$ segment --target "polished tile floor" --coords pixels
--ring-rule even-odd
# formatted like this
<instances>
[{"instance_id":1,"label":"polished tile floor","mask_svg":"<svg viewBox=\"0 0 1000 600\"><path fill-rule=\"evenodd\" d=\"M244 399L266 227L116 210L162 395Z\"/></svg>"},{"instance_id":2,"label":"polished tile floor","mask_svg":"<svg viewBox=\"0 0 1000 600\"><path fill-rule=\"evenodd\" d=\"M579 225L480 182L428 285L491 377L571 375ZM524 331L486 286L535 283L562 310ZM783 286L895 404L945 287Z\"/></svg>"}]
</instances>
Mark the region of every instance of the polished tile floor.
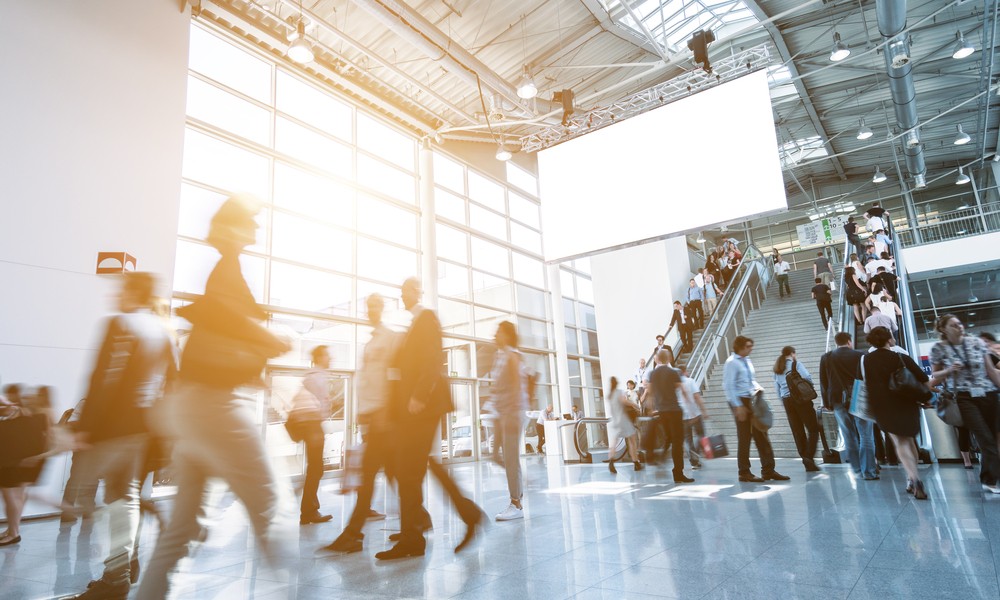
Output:
<instances>
[{"instance_id":1,"label":"polished tile floor","mask_svg":"<svg viewBox=\"0 0 1000 600\"><path fill-rule=\"evenodd\" d=\"M240 505L221 488L214 496L207 540L182 562L174 581L173 597L202 599L469 598L524 600L666 598L965 599L1000 597L1000 497L986 497L980 490L977 474L958 465L922 466L930 501L916 501L904 491L905 476L899 468L884 468L881 481L858 481L845 466L828 466L823 473L806 475L797 461L779 461L778 468L793 478L779 484L739 484L733 459L717 459L695 473L695 484L675 486L664 468L634 473L626 463L615 477L602 465L564 465L554 458L526 457L525 520L490 524L472 547L457 556L452 550L465 528L431 482L429 504L434 520L426 557L383 563L374 559L374 553L389 546L387 535L399 526L395 501L381 492L378 506L390 519L367 524L364 552L348 555L324 555L316 550L337 536L354 499L337 495L337 480L325 480L320 499L335 519L328 524L294 527L295 542L283 566L270 566L257 554ZM0 549L0 599L47 598L82 590L90 579L99 576L107 546L105 521L100 517L62 527L56 518L23 524L21 545ZM451 471L491 516L507 506L505 475L498 466L485 462L459 464ZM141 555L148 558L158 525L148 516Z\"/></svg>"}]
</instances>

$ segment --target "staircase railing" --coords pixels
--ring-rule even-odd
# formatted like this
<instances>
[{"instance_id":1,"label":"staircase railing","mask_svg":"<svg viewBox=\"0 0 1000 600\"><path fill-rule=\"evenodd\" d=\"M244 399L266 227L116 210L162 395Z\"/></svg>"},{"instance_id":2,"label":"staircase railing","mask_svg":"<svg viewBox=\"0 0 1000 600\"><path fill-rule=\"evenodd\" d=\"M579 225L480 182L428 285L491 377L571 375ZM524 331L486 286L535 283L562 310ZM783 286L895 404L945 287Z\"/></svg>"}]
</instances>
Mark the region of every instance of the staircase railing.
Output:
<instances>
[{"instance_id":1,"label":"staircase railing","mask_svg":"<svg viewBox=\"0 0 1000 600\"><path fill-rule=\"evenodd\" d=\"M703 332L686 360L689 376L702 387L712 365L726 358L732 341L745 326L749 311L759 307L766 296L766 288L773 277L773 264L771 256L765 256L755 245L749 245L741 263L729 285L720 299L716 309L706 322Z\"/></svg>"},{"instance_id":2,"label":"staircase railing","mask_svg":"<svg viewBox=\"0 0 1000 600\"><path fill-rule=\"evenodd\" d=\"M838 313L835 319L831 319L827 329L827 336L825 350L830 351L833 346L835 334L844 331L852 332L852 339L854 331L852 327L854 317L852 307L846 303L846 294L847 284L843 274L847 266L850 266L850 256L853 245L848 239L844 244L844 263L842 267L838 291ZM835 269L834 278L836 280L837 274Z\"/></svg>"}]
</instances>

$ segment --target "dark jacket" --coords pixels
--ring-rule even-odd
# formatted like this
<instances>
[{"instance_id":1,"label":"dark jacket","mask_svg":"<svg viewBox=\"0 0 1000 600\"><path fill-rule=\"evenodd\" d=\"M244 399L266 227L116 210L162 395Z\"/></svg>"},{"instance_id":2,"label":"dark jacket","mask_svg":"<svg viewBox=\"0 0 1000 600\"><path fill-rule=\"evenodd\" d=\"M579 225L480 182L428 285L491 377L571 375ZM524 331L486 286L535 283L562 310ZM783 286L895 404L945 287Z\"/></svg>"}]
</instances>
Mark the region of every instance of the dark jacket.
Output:
<instances>
[{"instance_id":1,"label":"dark jacket","mask_svg":"<svg viewBox=\"0 0 1000 600\"><path fill-rule=\"evenodd\" d=\"M820 388L824 408L832 410L836 404L843 403L846 407L848 403L845 399L851 392L863 352L844 347L839 347L824 354L820 360Z\"/></svg>"},{"instance_id":2,"label":"dark jacket","mask_svg":"<svg viewBox=\"0 0 1000 600\"><path fill-rule=\"evenodd\" d=\"M145 412L161 396L166 379L173 376L176 368L175 349L172 339L160 318L148 311L141 311L117 315L111 318L100 349L76 430L89 434L89 441L94 442L147 432Z\"/></svg>"},{"instance_id":3,"label":"dark jacket","mask_svg":"<svg viewBox=\"0 0 1000 600\"><path fill-rule=\"evenodd\" d=\"M674 309L672 314L672 318L669 325L670 326L678 325L678 330L681 326L681 310ZM690 323L690 317L685 313L683 327L687 327Z\"/></svg>"},{"instance_id":4,"label":"dark jacket","mask_svg":"<svg viewBox=\"0 0 1000 600\"><path fill-rule=\"evenodd\" d=\"M392 362L392 367L398 375L392 387L391 414L397 420L403 421L424 418L436 419L454 409L449 383L444 370L445 360L443 350L441 326L436 314L431 310L424 308L416 315ZM414 415L409 412L409 401L412 397L425 405L421 412Z\"/></svg>"},{"instance_id":5,"label":"dark jacket","mask_svg":"<svg viewBox=\"0 0 1000 600\"><path fill-rule=\"evenodd\" d=\"M678 372L669 366L665 365L660 365L653 370L650 377L650 384L655 400L655 410L659 412L681 411L677 395L678 391L677 388L681 381Z\"/></svg>"}]
</instances>

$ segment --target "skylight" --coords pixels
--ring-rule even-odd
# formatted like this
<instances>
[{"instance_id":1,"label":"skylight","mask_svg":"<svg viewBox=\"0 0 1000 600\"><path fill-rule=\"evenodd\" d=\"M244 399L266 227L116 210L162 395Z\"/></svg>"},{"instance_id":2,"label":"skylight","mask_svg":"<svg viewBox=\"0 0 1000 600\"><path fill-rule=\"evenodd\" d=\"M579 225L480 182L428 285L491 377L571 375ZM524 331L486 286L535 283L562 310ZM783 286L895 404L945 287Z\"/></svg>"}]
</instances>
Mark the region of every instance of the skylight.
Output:
<instances>
[{"instance_id":1,"label":"skylight","mask_svg":"<svg viewBox=\"0 0 1000 600\"><path fill-rule=\"evenodd\" d=\"M811 136L805 138L799 139L783 144L780 149L781 159L783 167L787 167L795 165L804 160L814 159L829 155L828 151L820 136Z\"/></svg>"},{"instance_id":2,"label":"skylight","mask_svg":"<svg viewBox=\"0 0 1000 600\"><path fill-rule=\"evenodd\" d=\"M742 27L747 24L760 22L742 0L644 0L630 0L629 5L641 22L641 26L622 4L622 0L601 0L603 5L613 18L639 35L645 37L644 28L650 32L658 44L669 52L677 52L686 47L687 39L698 29L712 29L718 37L724 36L729 26Z\"/></svg>"}]
</instances>

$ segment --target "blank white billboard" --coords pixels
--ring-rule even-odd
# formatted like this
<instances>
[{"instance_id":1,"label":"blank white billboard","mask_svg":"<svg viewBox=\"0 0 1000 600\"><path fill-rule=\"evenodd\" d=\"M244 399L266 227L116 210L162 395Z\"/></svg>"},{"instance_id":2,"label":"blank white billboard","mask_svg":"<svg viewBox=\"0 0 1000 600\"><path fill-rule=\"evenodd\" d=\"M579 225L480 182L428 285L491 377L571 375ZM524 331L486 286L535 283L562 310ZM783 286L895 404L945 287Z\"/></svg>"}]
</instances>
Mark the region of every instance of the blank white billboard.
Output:
<instances>
[{"instance_id":1,"label":"blank white billboard","mask_svg":"<svg viewBox=\"0 0 1000 600\"><path fill-rule=\"evenodd\" d=\"M539 173L545 256L550 262L690 230L787 209L766 74L762 69L745 76L539 152Z\"/></svg>"}]
</instances>

